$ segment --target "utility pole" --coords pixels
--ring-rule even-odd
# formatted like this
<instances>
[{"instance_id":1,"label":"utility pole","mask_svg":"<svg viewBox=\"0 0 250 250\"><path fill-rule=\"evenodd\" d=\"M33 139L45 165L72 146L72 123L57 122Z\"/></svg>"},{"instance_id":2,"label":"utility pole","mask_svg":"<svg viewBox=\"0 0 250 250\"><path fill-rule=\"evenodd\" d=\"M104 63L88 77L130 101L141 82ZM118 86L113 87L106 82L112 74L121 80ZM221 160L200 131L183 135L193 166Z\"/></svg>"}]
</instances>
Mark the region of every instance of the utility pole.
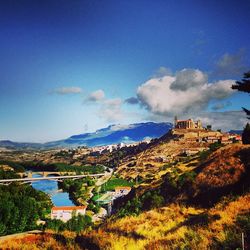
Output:
<instances>
[{"instance_id":1,"label":"utility pole","mask_svg":"<svg viewBox=\"0 0 250 250\"><path fill-rule=\"evenodd\" d=\"M244 237L244 232L242 232L241 237L242 235L241 239L242 237L242 250L245 250Z\"/></svg>"}]
</instances>

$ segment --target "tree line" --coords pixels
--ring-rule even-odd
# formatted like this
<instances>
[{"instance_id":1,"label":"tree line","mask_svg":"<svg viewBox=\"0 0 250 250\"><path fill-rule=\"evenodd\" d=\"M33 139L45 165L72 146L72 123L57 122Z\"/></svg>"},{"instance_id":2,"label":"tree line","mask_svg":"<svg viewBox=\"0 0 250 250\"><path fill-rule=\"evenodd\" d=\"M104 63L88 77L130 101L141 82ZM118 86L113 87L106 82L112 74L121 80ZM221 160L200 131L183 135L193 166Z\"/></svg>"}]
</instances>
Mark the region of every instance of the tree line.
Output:
<instances>
[{"instance_id":1,"label":"tree line","mask_svg":"<svg viewBox=\"0 0 250 250\"><path fill-rule=\"evenodd\" d=\"M13 183L7 186L1 184L0 187L0 235L5 235L10 234L36 229L37 227L37 220L44 219L46 214L48 214L52 205L49 196L42 192L36 190L27 184L21 184ZM13 175L9 177L13 177Z\"/></svg>"}]
</instances>

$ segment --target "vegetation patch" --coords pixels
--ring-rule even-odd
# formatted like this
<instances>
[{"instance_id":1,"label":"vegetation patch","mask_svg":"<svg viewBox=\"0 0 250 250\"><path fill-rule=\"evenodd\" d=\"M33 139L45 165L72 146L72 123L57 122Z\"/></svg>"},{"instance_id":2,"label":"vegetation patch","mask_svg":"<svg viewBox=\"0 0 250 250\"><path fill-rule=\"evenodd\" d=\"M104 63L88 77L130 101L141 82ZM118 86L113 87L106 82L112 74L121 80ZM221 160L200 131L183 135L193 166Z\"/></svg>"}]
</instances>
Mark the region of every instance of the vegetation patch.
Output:
<instances>
[{"instance_id":1,"label":"vegetation patch","mask_svg":"<svg viewBox=\"0 0 250 250\"><path fill-rule=\"evenodd\" d=\"M103 184L101 188L101 192L110 191L114 190L116 188L114 187L123 186L127 186L131 187L134 186L134 182L119 178L111 178L111 179L107 181L107 182Z\"/></svg>"},{"instance_id":2,"label":"vegetation patch","mask_svg":"<svg viewBox=\"0 0 250 250\"><path fill-rule=\"evenodd\" d=\"M24 166L21 164L16 162L3 160L0 160L0 165L6 165L12 168L14 171L19 172L24 172L25 170Z\"/></svg>"},{"instance_id":3,"label":"vegetation patch","mask_svg":"<svg viewBox=\"0 0 250 250\"><path fill-rule=\"evenodd\" d=\"M52 171L59 172L74 172L77 174L87 173L88 174L93 174L104 173L105 169L105 167L101 165L89 166L91 165L80 166L70 165L63 163L51 163L47 164L40 162L25 162L21 164L25 167L25 169L33 171L49 171L54 172Z\"/></svg>"},{"instance_id":4,"label":"vegetation patch","mask_svg":"<svg viewBox=\"0 0 250 250\"><path fill-rule=\"evenodd\" d=\"M1 185L0 186L0 235L12 234L29 230L37 229L38 227L36 223L38 219L44 219L49 212L52 205L48 195L40 191L36 190L29 185L25 184L19 184L13 183L7 186Z\"/></svg>"}]
</instances>

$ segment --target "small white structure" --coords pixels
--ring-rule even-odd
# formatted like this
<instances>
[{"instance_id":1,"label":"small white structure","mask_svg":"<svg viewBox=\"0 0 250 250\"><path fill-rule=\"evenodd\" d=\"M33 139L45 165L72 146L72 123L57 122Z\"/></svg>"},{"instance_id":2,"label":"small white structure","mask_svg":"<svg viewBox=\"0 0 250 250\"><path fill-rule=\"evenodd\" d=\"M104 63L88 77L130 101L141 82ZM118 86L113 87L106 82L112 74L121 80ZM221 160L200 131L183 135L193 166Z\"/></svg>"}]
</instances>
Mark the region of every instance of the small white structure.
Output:
<instances>
[{"instance_id":1,"label":"small white structure","mask_svg":"<svg viewBox=\"0 0 250 250\"><path fill-rule=\"evenodd\" d=\"M82 214L80 215L85 215L86 211L86 206L63 206L59 207L52 207L51 212L51 219L58 219L64 221L62 222L66 222L71 219L73 214L77 215Z\"/></svg>"},{"instance_id":2,"label":"small white structure","mask_svg":"<svg viewBox=\"0 0 250 250\"><path fill-rule=\"evenodd\" d=\"M115 187L115 198L116 198L127 195L131 190L131 187L125 186L123 187Z\"/></svg>"}]
</instances>

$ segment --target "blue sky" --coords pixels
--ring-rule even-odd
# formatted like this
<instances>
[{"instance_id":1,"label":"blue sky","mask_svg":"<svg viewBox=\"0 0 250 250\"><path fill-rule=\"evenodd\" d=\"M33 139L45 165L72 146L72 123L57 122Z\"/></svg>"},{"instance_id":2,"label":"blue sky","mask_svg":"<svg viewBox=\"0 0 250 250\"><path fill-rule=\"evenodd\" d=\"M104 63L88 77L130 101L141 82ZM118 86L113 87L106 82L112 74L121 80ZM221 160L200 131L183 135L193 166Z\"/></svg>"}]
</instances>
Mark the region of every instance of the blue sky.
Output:
<instances>
[{"instance_id":1,"label":"blue sky","mask_svg":"<svg viewBox=\"0 0 250 250\"><path fill-rule=\"evenodd\" d=\"M0 139L9 139L17 141L38 141L42 142L64 138L71 135L95 130L112 123L128 123L146 121L172 121L173 116L200 118L206 123L213 123L215 128L231 129L241 129L246 121L244 114L240 112L242 106L250 107L250 99L247 94L231 92L229 85L235 80L241 79L243 72L250 69L250 34L249 30L250 2L246 1L153 1L146 0L124 1L66 1L62 0L44 1L13 0L9 1L0 1L0 58Z\"/></svg>"}]
</instances>

